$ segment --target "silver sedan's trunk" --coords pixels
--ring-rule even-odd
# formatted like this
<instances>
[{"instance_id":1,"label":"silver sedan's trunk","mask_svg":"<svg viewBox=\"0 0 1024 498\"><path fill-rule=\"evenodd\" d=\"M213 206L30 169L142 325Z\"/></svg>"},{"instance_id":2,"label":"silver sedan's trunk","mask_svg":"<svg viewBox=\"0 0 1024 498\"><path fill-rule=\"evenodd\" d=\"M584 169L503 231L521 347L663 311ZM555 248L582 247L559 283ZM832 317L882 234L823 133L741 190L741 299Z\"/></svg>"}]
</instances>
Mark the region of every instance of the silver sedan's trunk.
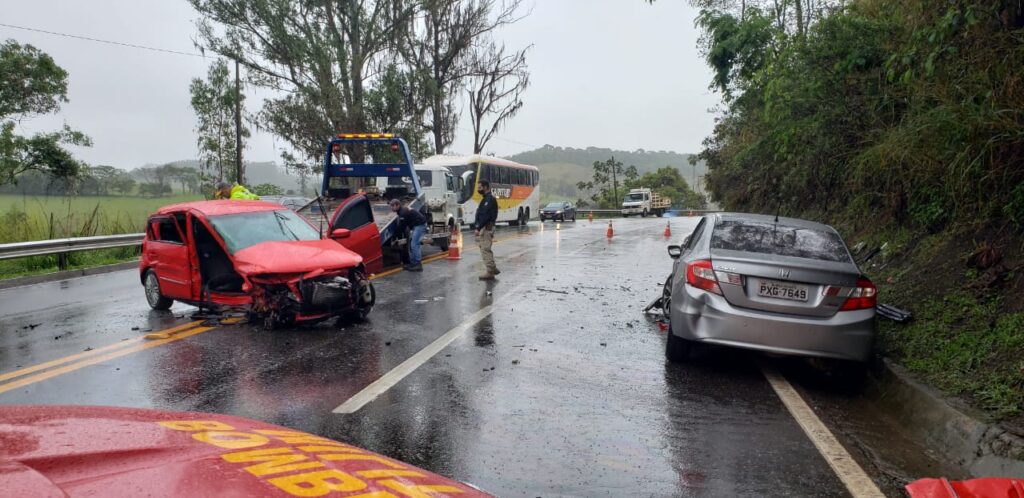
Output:
<instances>
[{"instance_id":1,"label":"silver sedan's trunk","mask_svg":"<svg viewBox=\"0 0 1024 498\"><path fill-rule=\"evenodd\" d=\"M829 317L835 314L845 301L851 289L855 288L860 272L854 264L727 250L711 250L711 260L724 297L733 306L786 314L806 316ZM830 292L829 287L837 288Z\"/></svg>"}]
</instances>

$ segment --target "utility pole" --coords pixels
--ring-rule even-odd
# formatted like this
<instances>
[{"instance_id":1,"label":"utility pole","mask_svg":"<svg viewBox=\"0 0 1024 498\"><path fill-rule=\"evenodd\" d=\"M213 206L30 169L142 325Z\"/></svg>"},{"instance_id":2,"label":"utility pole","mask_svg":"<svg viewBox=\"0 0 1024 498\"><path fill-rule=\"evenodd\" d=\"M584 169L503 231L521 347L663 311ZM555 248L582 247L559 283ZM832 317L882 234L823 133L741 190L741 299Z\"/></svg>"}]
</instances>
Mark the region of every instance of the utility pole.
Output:
<instances>
[{"instance_id":1,"label":"utility pole","mask_svg":"<svg viewBox=\"0 0 1024 498\"><path fill-rule=\"evenodd\" d=\"M619 199L617 191L617 174L616 170L618 169L613 157L610 162L613 178L613 188L614 202L619 202L618 199Z\"/></svg>"},{"instance_id":2,"label":"utility pole","mask_svg":"<svg viewBox=\"0 0 1024 498\"><path fill-rule=\"evenodd\" d=\"M241 118L240 105L241 96L240 91L239 66L237 58L235 61L235 105L236 149L236 182L240 185L244 185L244 166L242 160Z\"/></svg>"}]
</instances>

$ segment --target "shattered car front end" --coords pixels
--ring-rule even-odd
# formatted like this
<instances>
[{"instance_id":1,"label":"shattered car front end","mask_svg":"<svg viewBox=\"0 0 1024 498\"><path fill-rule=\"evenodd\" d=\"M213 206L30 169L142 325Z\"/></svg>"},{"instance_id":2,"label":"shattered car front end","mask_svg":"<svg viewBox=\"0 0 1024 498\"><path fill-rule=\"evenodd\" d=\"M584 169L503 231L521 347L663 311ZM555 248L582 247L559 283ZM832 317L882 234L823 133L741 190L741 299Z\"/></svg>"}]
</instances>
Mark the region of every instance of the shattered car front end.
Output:
<instances>
[{"instance_id":1,"label":"shattered car front end","mask_svg":"<svg viewBox=\"0 0 1024 498\"><path fill-rule=\"evenodd\" d=\"M364 319L375 302L375 291L364 269L360 266L338 271L317 270L306 274L262 274L249 277L250 287L249 294L252 299L249 312L263 317L267 325L320 320L339 315L355 319Z\"/></svg>"}]
</instances>

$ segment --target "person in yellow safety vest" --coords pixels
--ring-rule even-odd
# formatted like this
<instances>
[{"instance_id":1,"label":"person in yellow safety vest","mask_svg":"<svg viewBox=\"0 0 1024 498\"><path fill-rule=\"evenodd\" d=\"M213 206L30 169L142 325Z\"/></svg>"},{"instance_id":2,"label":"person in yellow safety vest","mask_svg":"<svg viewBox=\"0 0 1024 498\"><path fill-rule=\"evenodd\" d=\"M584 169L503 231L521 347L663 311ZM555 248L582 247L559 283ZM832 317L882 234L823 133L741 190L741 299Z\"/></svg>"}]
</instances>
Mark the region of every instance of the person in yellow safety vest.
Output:
<instances>
[{"instance_id":1,"label":"person in yellow safety vest","mask_svg":"<svg viewBox=\"0 0 1024 498\"><path fill-rule=\"evenodd\" d=\"M238 184L233 184L228 182L220 181L215 186L216 191L215 199L246 200L260 200L259 196L251 192L243 186Z\"/></svg>"}]
</instances>

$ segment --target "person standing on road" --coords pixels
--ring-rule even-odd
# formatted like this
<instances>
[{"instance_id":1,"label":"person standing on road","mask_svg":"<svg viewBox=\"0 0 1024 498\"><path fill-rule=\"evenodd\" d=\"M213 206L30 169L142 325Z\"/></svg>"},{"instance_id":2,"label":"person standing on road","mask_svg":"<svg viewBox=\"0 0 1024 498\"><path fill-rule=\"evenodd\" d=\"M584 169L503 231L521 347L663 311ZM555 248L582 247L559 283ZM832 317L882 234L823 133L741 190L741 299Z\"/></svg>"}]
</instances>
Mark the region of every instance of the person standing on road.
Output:
<instances>
[{"instance_id":1,"label":"person standing on road","mask_svg":"<svg viewBox=\"0 0 1024 498\"><path fill-rule=\"evenodd\" d=\"M479 180L478 185L478 191L483 197L477 210L474 224L475 232L481 255L485 268L485 273L478 278L481 280L493 280L500 271L496 266L492 248L495 225L498 215L498 202L491 192L490 183L486 180Z\"/></svg>"},{"instance_id":2,"label":"person standing on road","mask_svg":"<svg viewBox=\"0 0 1024 498\"><path fill-rule=\"evenodd\" d=\"M224 181L220 181L215 184L216 193L215 194L215 199L246 200L260 200L259 196L251 192L243 186L238 184L233 184Z\"/></svg>"},{"instance_id":3,"label":"person standing on road","mask_svg":"<svg viewBox=\"0 0 1024 498\"><path fill-rule=\"evenodd\" d=\"M426 219L419 211L404 207L399 199L391 199L390 206L393 212L397 213L399 220L399 229L406 227L410 228L411 237L409 241L410 247L409 255L410 253L409 263L403 267L408 271L418 272L422 271L422 239L426 232Z\"/></svg>"}]
</instances>

